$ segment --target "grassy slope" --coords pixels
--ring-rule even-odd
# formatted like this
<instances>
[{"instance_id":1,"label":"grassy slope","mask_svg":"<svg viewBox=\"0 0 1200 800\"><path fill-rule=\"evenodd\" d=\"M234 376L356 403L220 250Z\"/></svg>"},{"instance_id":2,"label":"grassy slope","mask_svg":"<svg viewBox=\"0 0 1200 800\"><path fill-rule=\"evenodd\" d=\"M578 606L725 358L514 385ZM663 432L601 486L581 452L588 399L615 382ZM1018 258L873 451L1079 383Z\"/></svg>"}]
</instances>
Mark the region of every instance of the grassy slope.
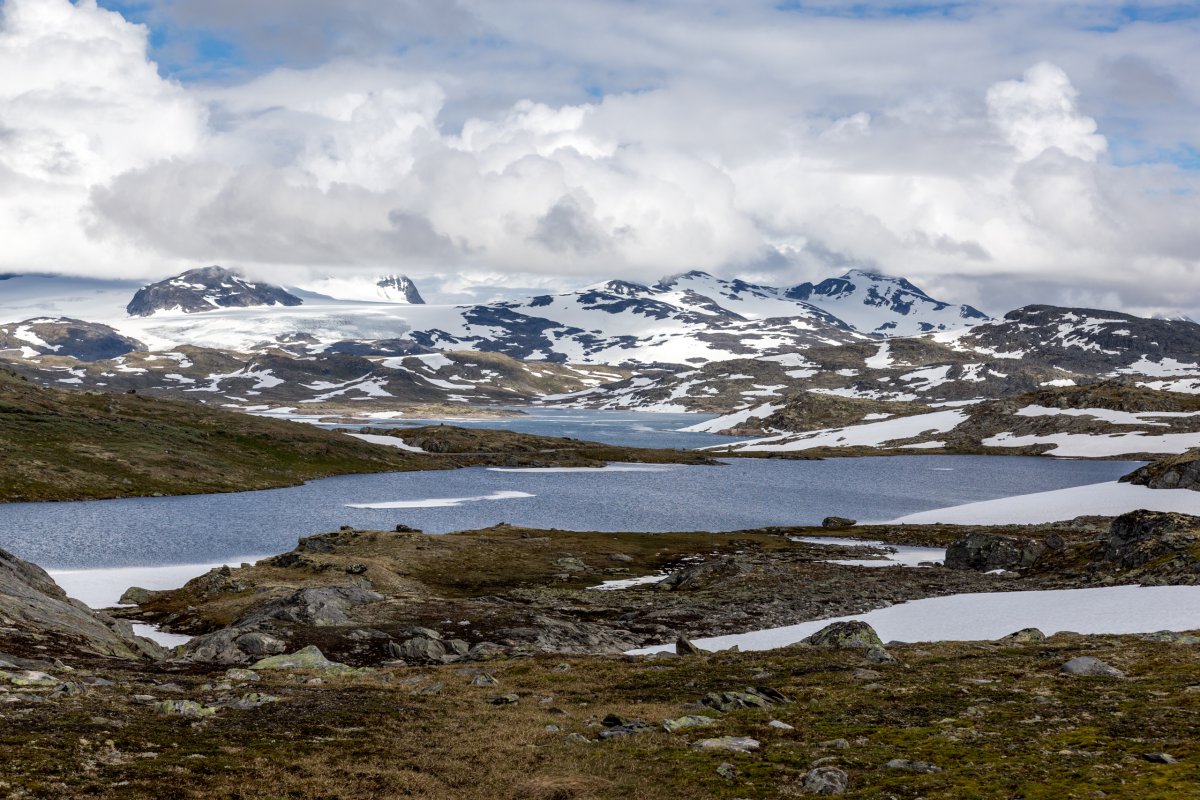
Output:
<instances>
[{"instance_id":1,"label":"grassy slope","mask_svg":"<svg viewBox=\"0 0 1200 800\"><path fill-rule=\"evenodd\" d=\"M562 800L798 797L799 782L814 760L829 757L851 777L847 798L1024 798L1031 800L1096 797L1161 800L1200 797L1194 778L1200 751L1194 726L1200 696L1191 688L1200 665L1200 651L1193 647L1147 642L1135 637L1081 637L1065 635L1040 644L954 643L892 648L901 664L873 667L878 677L855 676L864 663L861 653L798 648L760 653L729 653L659 662L596 658L530 658L481 665L500 680L499 688L472 688L470 672L459 666L396 670L305 685L293 675L265 675L263 684L221 690L217 675L103 672L119 685L38 704L8 704L0 754L0 780L12 796L35 798L159 798L168 784L172 798L272 798L362 800L381 798ZM281 698L281 702L251 711L223 710L203 723L161 716L129 699L134 691L211 703L259 690ZM595 742L599 720L611 711L654 724L689 712L717 718L713 726L669 734L657 730L609 742ZM709 691L740 690L753 685L778 688L796 701L790 705L720 714L688 708ZM1059 676L1061 663L1086 652L1128 671L1124 680ZM752 736L764 744L756 754L700 753L689 746L697 739L726 735ZM944 771L923 775L884 767L894 757L932 762ZM1147 763L1140 755L1165 750L1181 760L1172 766ZM485 701L501 691L520 697L515 705L496 707ZM184 693L159 692L144 681L180 683ZM716 770L725 761L735 766L738 776L726 781ZM839 737L850 742L844 751L819 745ZM783 731L767 727L773 718L795 726ZM585 735L592 743L570 741L567 733Z\"/></svg>"},{"instance_id":2,"label":"grassy slope","mask_svg":"<svg viewBox=\"0 0 1200 800\"><path fill-rule=\"evenodd\" d=\"M0 370L0 501L37 501L230 491L285 486L328 475L411 469L416 460L409 454L368 445L339 434L304 425L216 410L192 403L145 398L138 395L72 392L39 388Z\"/></svg>"},{"instance_id":3,"label":"grassy slope","mask_svg":"<svg viewBox=\"0 0 1200 800\"><path fill-rule=\"evenodd\" d=\"M0 502L65 500L238 491L288 486L331 475L410 470L443 469L482 464L597 466L609 460L706 463L705 456L669 451L642 450L498 432L467 432L471 451L425 455L365 443L342 434L306 425L214 409L196 403L148 398L139 395L83 392L40 388L0 369ZM441 437L464 435L449 427L436 429Z\"/></svg>"}]
</instances>

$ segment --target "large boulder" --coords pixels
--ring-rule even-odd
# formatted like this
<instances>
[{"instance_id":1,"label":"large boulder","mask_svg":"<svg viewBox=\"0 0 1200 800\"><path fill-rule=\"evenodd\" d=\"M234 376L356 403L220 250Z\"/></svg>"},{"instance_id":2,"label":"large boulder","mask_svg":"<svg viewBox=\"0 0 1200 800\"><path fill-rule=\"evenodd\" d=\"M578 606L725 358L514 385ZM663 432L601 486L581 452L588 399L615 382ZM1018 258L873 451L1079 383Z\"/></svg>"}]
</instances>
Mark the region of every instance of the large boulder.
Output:
<instances>
[{"instance_id":1,"label":"large boulder","mask_svg":"<svg viewBox=\"0 0 1200 800\"><path fill-rule=\"evenodd\" d=\"M1030 567L1046 549L1044 544L1030 538L974 532L951 544L947 550L944 563L950 569L986 572L996 570L1014 570Z\"/></svg>"},{"instance_id":2,"label":"large boulder","mask_svg":"<svg viewBox=\"0 0 1200 800\"><path fill-rule=\"evenodd\" d=\"M802 641L813 646L819 646L839 648L859 648L868 649L876 648L883 649L883 643L874 629L867 623L857 620L831 623Z\"/></svg>"},{"instance_id":3,"label":"large boulder","mask_svg":"<svg viewBox=\"0 0 1200 800\"><path fill-rule=\"evenodd\" d=\"M1154 561L1180 554L1191 557L1194 550L1200 543L1200 518L1183 514L1142 510L1137 510L1118 517L1111 523L1103 554L1104 559L1126 569L1142 567Z\"/></svg>"},{"instance_id":4,"label":"large boulder","mask_svg":"<svg viewBox=\"0 0 1200 800\"><path fill-rule=\"evenodd\" d=\"M708 588L744 573L746 569L745 565L733 558L722 558L717 560L693 565L674 572L656 585L661 590L692 590Z\"/></svg>"}]
</instances>

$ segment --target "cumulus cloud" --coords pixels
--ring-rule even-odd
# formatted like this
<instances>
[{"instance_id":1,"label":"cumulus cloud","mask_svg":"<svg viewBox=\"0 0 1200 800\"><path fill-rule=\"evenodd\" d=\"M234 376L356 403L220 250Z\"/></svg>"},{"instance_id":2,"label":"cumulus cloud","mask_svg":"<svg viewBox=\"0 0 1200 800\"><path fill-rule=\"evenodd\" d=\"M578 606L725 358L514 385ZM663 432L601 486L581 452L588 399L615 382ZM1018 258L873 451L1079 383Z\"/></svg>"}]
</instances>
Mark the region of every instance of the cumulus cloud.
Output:
<instances>
[{"instance_id":1,"label":"cumulus cloud","mask_svg":"<svg viewBox=\"0 0 1200 800\"><path fill-rule=\"evenodd\" d=\"M568 12L533 0L513 0L501 15L491 3L391 4L368 31L366 5L350 3L337 19L326 3L249 0L236 4L154 0L146 20L169 31L202 24L293 61L219 84L165 80L150 54L147 29L87 0L4 0L0 37L0 232L11 245L0 252L0 271L40 270L147 277L197 263L227 263L277 278L401 269L435 283L450 298L490 296L495 287L551 289L614 276L642 280L692 268L790 284L851 267L881 268L996 312L1025 302L1117 297L1130 309L1175 306L1200 287L1199 173L1145 155L1185 145L1199 89L1186 36L1157 27L1152 42L1138 25L1101 35L1094 17L1051 35L1027 23L1039 4L965 5L953 15L903 19L878 2L856 20L830 7L792 15L769 3L578 0ZM286 17L297 34L271 46L269 22ZM1173 99L1169 111L1137 100L1145 90ZM300 30L322 30L320 41L305 43Z\"/></svg>"}]
</instances>

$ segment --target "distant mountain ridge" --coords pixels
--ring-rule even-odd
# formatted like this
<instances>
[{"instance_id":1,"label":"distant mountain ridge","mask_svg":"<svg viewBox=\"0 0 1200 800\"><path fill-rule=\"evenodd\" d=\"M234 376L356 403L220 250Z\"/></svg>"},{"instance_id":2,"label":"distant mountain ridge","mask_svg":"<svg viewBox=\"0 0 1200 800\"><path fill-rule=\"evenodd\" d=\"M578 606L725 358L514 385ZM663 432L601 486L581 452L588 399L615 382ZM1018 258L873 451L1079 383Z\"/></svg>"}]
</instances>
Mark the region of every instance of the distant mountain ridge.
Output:
<instances>
[{"instance_id":1,"label":"distant mountain ridge","mask_svg":"<svg viewBox=\"0 0 1200 800\"><path fill-rule=\"evenodd\" d=\"M160 311L181 311L185 313L199 313L219 308L266 306L299 306L304 301L278 286L248 281L235 272L218 265L190 270L174 277L148 285L139 290L126 308L131 316L150 316Z\"/></svg>"}]
</instances>

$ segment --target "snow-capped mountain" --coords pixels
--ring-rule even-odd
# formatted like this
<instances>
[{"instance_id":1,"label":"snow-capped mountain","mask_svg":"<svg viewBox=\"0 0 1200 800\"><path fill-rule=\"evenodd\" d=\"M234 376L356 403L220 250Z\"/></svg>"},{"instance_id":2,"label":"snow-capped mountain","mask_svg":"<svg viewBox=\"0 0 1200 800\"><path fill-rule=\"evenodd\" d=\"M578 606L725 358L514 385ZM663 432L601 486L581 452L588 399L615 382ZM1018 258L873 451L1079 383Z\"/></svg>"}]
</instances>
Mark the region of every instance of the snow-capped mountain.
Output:
<instances>
[{"instance_id":1,"label":"snow-capped mountain","mask_svg":"<svg viewBox=\"0 0 1200 800\"><path fill-rule=\"evenodd\" d=\"M377 302L416 305L424 305L425 301L412 280L404 275L391 274L367 279L360 278L328 277L309 282L299 286L302 290L339 300L366 302Z\"/></svg>"},{"instance_id":2,"label":"snow-capped mountain","mask_svg":"<svg viewBox=\"0 0 1200 800\"><path fill-rule=\"evenodd\" d=\"M206 312L219 308L241 308L261 306L300 306L304 301L280 287L248 281L234 272L219 266L191 270L172 278L145 286L138 291L125 309L132 316L147 317L161 311L178 311L186 313Z\"/></svg>"},{"instance_id":3,"label":"snow-capped mountain","mask_svg":"<svg viewBox=\"0 0 1200 800\"><path fill-rule=\"evenodd\" d=\"M786 296L821 308L838 317L860 331L889 337L904 336L959 329L989 320L986 314L968 305L956 305L934 299L907 280L859 270L851 270L841 277L828 279L816 284L804 283L787 290Z\"/></svg>"}]
</instances>

